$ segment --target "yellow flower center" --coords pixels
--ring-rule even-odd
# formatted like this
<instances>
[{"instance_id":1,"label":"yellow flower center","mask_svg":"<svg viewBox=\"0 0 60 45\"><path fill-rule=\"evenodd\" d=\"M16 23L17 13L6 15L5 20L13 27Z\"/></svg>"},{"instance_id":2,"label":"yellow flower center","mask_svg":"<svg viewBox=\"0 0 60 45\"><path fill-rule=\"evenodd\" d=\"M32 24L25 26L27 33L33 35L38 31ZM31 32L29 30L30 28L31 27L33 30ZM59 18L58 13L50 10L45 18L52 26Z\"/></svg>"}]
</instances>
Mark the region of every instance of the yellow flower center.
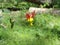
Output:
<instances>
[{"instance_id":1,"label":"yellow flower center","mask_svg":"<svg viewBox=\"0 0 60 45\"><path fill-rule=\"evenodd\" d=\"M29 21L27 22L33 22L33 18L31 18L27 20Z\"/></svg>"},{"instance_id":2,"label":"yellow flower center","mask_svg":"<svg viewBox=\"0 0 60 45\"><path fill-rule=\"evenodd\" d=\"M29 18L28 21L32 27L33 24L33 18Z\"/></svg>"}]
</instances>

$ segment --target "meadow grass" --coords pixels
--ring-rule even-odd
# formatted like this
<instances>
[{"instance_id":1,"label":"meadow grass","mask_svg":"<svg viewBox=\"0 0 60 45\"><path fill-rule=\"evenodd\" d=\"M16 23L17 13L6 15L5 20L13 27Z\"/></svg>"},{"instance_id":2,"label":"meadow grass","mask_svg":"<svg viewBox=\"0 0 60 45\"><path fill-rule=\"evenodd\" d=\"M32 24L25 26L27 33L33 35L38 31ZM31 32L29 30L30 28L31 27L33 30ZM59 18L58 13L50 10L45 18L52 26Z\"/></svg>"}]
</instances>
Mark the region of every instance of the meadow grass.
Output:
<instances>
[{"instance_id":1,"label":"meadow grass","mask_svg":"<svg viewBox=\"0 0 60 45\"><path fill-rule=\"evenodd\" d=\"M55 16L50 14L39 14L35 16L35 19L33 27L32 25L31 27L28 23L28 26L26 22L27 22L25 19L25 12L27 11L22 10L24 11L19 11L19 13L15 13L11 14L11 12L9 13L4 13L3 11L3 17L1 21L6 27L7 28L5 28L1 26L0 27L0 45L60 45L60 21L58 20L60 20L59 16ZM11 17L13 17L15 21L14 23L14 27L11 29L10 25L11 27L10 21L9 21Z\"/></svg>"}]
</instances>

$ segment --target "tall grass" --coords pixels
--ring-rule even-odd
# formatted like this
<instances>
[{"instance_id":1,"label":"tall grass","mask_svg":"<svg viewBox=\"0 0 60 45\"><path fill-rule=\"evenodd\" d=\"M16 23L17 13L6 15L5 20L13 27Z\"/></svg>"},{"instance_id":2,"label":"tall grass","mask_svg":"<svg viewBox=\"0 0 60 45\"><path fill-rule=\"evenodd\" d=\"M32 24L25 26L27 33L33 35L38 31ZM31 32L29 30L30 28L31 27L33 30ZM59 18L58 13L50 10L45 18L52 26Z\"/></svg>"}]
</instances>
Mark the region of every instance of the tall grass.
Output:
<instances>
[{"instance_id":1,"label":"tall grass","mask_svg":"<svg viewBox=\"0 0 60 45\"><path fill-rule=\"evenodd\" d=\"M14 15L6 13L3 13L3 18L2 23L3 23L8 27L4 28L1 26L0 27L0 45L60 45L59 41L60 42L60 40L59 40L60 38L60 32L59 34L60 30L60 20L59 22L60 18L54 16L50 14L44 14L36 15L35 17L35 21L33 26L27 25L26 23L25 16L25 12L27 11L21 11L15 15L14 13ZM15 20L13 29L10 28L11 24L10 25L9 19L12 18L8 15L12 15L12 16ZM21 16L22 16L22 17L21 18Z\"/></svg>"}]
</instances>

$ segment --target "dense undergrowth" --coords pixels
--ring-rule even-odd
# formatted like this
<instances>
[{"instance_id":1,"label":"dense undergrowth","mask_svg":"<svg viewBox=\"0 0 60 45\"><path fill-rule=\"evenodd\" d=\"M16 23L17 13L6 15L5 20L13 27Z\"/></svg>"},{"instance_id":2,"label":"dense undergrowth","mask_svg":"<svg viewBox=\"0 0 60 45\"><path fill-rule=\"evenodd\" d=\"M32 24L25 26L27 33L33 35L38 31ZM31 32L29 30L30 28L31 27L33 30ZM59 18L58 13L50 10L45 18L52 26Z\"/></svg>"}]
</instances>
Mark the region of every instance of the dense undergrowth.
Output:
<instances>
[{"instance_id":1,"label":"dense undergrowth","mask_svg":"<svg viewBox=\"0 0 60 45\"><path fill-rule=\"evenodd\" d=\"M58 20L60 20L59 16L55 16L51 14L39 14L35 16L35 21L33 26L27 25L26 23L25 16L25 12L27 11L19 11L19 13L17 12L9 13L5 13L3 12L2 16L3 14L3 16L1 20L1 24L2 22L6 27L5 29L4 27L0 25L0 45L60 45L60 21ZM11 26L9 19L10 21L10 18L14 18L15 22L14 23L14 27L11 29L10 25Z\"/></svg>"},{"instance_id":2,"label":"dense undergrowth","mask_svg":"<svg viewBox=\"0 0 60 45\"><path fill-rule=\"evenodd\" d=\"M32 1L32 0L27 2L27 0L0 0L0 9L3 8L20 8L22 10L23 9L27 9L32 6L35 7L40 7L49 8L47 7L52 8L52 7L55 8L60 8L59 4L60 6L60 0L53 0L50 5L50 3L49 3L45 0L41 2L40 0L41 3L40 4L37 0L36 2L38 3L32 3L30 2L34 2L36 1ZM45 3L43 2L46 1Z\"/></svg>"}]
</instances>

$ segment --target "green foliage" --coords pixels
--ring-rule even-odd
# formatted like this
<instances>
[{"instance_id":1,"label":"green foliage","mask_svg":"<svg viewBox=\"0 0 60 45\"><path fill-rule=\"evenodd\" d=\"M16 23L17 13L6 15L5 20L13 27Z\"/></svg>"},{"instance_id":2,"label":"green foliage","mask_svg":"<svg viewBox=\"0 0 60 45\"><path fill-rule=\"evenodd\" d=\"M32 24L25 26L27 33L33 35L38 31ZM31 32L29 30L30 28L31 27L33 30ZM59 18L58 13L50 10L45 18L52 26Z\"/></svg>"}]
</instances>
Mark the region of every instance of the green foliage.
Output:
<instances>
[{"instance_id":1,"label":"green foliage","mask_svg":"<svg viewBox=\"0 0 60 45\"><path fill-rule=\"evenodd\" d=\"M41 3L40 8L46 8L44 7L49 6L49 3L44 3L44 4L43 6Z\"/></svg>"},{"instance_id":2,"label":"green foliage","mask_svg":"<svg viewBox=\"0 0 60 45\"><path fill-rule=\"evenodd\" d=\"M29 2L27 2L23 0L7 0L4 2L5 1L1 2L0 3L0 8L10 8L14 7L15 8L19 8L25 10L23 9L28 9L28 8L33 6L36 7L39 5Z\"/></svg>"},{"instance_id":3,"label":"green foliage","mask_svg":"<svg viewBox=\"0 0 60 45\"><path fill-rule=\"evenodd\" d=\"M0 45L60 45L60 40L59 39L60 37L59 36L60 34L57 32L60 32L60 20L59 22L60 18L58 17L56 17L50 14L44 14L36 15L35 18L36 22L35 20L34 26L27 25L29 26L26 25L25 14L27 10L23 10L18 12L13 12L12 14L8 13L3 13L3 18L2 23L8 27L4 28L0 26ZM11 29L9 20L12 16L15 20L13 29ZM11 17L10 18L10 16L11 16Z\"/></svg>"},{"instance_id":4,"label":"green foliage","mask_svg":"<svg viewBox=\"0 0 60 45\"><path fill-rule=\"evenodd\" d=\"M18 4L17 7L17 8L24 9L30 9L28 8L33 6L34 7L38 7L38 5L30 2L22 2Z\"/></svg>"},{"instance_id":5,"label":"green foliage","mask_svg":"<svg viewBox=\"0 0 60 45\"><path fill-rule=\"evenodd\" d=\"M54 7L55 8L60 8L60 0L55 0L53 1Z\"/></svg>"}]
</instances>

